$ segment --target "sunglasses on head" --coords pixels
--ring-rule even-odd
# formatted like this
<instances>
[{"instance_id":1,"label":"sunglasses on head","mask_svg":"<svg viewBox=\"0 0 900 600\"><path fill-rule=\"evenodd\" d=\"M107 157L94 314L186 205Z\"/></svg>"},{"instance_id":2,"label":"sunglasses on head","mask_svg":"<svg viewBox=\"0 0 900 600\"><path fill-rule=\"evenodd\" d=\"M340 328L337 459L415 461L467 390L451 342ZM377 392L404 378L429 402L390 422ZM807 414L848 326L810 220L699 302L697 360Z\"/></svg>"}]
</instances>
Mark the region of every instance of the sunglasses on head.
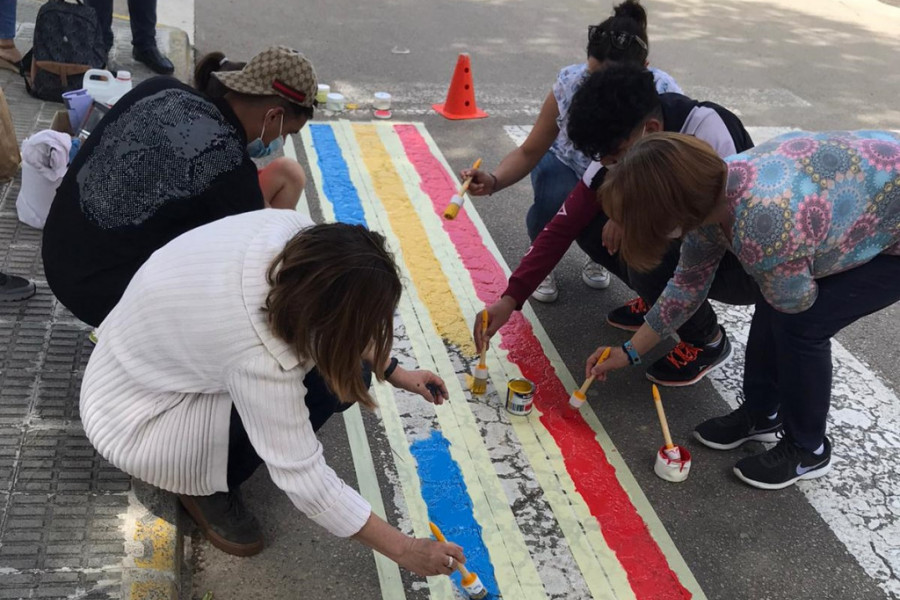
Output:
<instances>
[{"instance_id":1,"label":"sunglasses on head","mask_svg":"<svg viewBox=\"0 0 900 600\"><path fill-rule=\"evenodd\" d=\"M596 25L592 25L588 27L589 39L589 43L593 43L608 38L612 46L620 50L626 50L633 42L637 42L645 51L648 50L647 44L638 36L634 33L617 31L600 30L600 26Z\"/></svg>"}]
</instances>

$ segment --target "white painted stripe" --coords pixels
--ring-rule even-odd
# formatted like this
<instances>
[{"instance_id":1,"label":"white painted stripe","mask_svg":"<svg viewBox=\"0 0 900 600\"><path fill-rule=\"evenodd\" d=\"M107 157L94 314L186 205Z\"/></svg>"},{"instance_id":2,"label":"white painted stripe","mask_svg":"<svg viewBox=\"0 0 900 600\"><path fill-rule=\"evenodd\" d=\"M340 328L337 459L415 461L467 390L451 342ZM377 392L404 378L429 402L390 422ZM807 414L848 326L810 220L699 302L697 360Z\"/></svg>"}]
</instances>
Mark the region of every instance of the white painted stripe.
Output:
<instances>
[{"instance_id":1,"label":"white painted stripe","mask_svg":"<svg viewBox=\"0 0 900 600\"><path fill-rule=\"evenodd\" d=\"M285 135L284 149L283 151L285 156L296 161L298 157L297 156L296 150L291 134ZM310 212L308 200L305 189L301 193L301 195L297 205L297 210L301 213L307 216L310 216ZM320 177L314 178L317 181L321 181L321 173L316 165L317 172ZM308 176L308 180L313 177L311 173ZM310 181L306 183L309 185Z\"/></svg>"},{"instance_id":2,"label":"white painted stripe","mask_svg":"<svg viewBox=\"0 0 900 600\"><path fill-rule=\"evenodd\" d=\"M619 480L650 532L684 587L690 591L696 600L704 600L706 596L644 494L593 411L582 410L585 421L596 432L598 442L603 449L609 462L615 469ZM532 325L534 333L564 386L568 389L577 389L580 384L576 383L529 304L525 303L522 313ZM474 206L470 203L464 208L479 232L486 248L491 252L508 277L511 272L509 268ZM435 156L440 160L447 172L453 176L454 172L425 128L419 123L418 128ZM586 528L585 534L591 535L591 525L597 522L584 508L586 514L579 514L579 518ZM559 473L561 483L566 481L562 474L567 472L560 456L554 469ZM541 443L549 448L556 445L551 438ZM505 355L497 354L497 360L505 361ZM482 308L477 299L477 308ZM597 552L596 544L591 544ZM575 493L573 485L571 492Z\"/></svg>"},{"instance_id":3,"label":"white painted stripe","mask_svg":"<svg viewBox=\"0 0 900 600\"><path fill-rule=\"evenodd\" d=\"M343 413L344 419L360 493L371 504L374 513L386 520L386 514L373 460L358 406L354 406ZM380 553L373 550L373 555L384 600L404 600L406 596L398 565ZM334 222L334 212L324 192L324 181L318 165L317 155L307 128L301 132L301 140L304 145L312 178L317 186L320 202L320 206L326 221ZM285 155L296 160L296 153L289 135L285 145ZM309 216L309 208L304 191L297 209ZM428 536L427 513L425 513L426 523L415 533L420 536ZM418 507L407 500L407 507L411 511ZM444 600L450 596L432 597L436 600ZM408 451L404 441L403 447Z\"/></svg>"},{"instance_id":4,"label":"white painted stripe","mask_svg":"<svg viewBox=\"0 0 900 600\"><path fill-rule=\"evenodd\" d=\"M539 484L564 537L592 598L626 599L634 596L625 572L605 541L595 519L577 491L564 464L558 447L539 420L540 414L535 410L530 418L511 418L501 412L500 417L504 425L512 428L531 466L530 473L521 473L520 476L532 475ZM420 188L420 179L413 166L406 161L402 145L391 126L383 125L378 127L382 141L395 158L394 167L402 174L411 203L428 234L431 245L439 255L451 285L451 292L466 314L473 316L483 307L472 286L471 276L462 264L431 206L431 201ZM502 404L507 380L523 376L518 368L507 360L505 350L493 349L488 354L492 385L485 396L485 402ZM556 563L544 566L542 574L548 587L557 587L560 569L567 558L562 547L557 552ZM425 140L432 141L424 127L418 127ZM430 146L436 157L442 156L436 146ZM502 444L509 446L512 440L500 440ZM569 570L569 577L576 574Z\"/></svg>"},{"instance_id":5,"label":"white painted stripe","mask_svg":"<svg viewBox=\"0 0 900 600\"><path fill-rule=\"evenodd\" d=\"M900 497L896 494L900 485L900 463L896 458L900 452L900 399L878 376L834 339L832 345L834 370L831 405L828 421L828 434L834 443L831 474L823 478L797 483L810 503L867 573L889 594L900 598L900 582L895 575L900 572ZM714 303L717 315L733 342L735 352L730 362L708 376L716 390L733 410L743 399L740 389L747 336L753 308L730 306Z\"/></svg>"},{"instance_id":6,"label":"white painted stripe","mask_svg":"<svg viewBox=\"0 0 900 600\"><path fill-rule=\"evenodd\" d=\"M488 550L500 590L507 597L539 600L547 597L521 532L516 524L506 497L480 435L478 424L467 403L451 401L435 408L444 437L450 442L451 455L461 470L473 507L474 517L482 528L482 539ZM414 282L404 263L398 236L392 229L385 210L379 202L368 170L365 166L349 120L332 124L337 141L348 164L351 178L366 209L366 219L388 238L408 283L405 293L401 299L400 312L420 366L434 371L443 377L452 397L461 398L465 395L442 340L436 332L430 315L414 286Z\"/></svg>"}]
</instances>

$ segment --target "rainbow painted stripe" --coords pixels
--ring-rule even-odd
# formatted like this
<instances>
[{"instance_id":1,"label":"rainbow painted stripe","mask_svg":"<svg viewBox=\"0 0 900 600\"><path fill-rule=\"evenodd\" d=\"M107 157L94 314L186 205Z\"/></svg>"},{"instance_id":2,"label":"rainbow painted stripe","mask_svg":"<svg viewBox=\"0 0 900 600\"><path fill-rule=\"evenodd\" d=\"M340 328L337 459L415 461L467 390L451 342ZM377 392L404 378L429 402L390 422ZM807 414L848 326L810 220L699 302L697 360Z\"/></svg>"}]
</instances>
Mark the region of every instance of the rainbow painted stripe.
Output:
<instances>
[{"instance_id":1,"label":"rainbow painted stripe","mask_svg":"<svg viewBox=\"0 0 900 600\"><path fill-rule=\"evenodd\" d=\"M399 461L394 462L416 535L427 536L429 518L465 548L471 569L479 574L493 596L523 599L552 597L664 599L705 598L700 588L597 420L591 412L569 410L567 390L576 386L529 308L517 314L503 330L500 347L489 351L488 364L492 383L485 398L472 398L461 385L474 351L468 318L500 295L509 272L471 203L451 222L440 218L458 183L423 124L355 123L340 121L309 126L301 134L325 219L365 224L387 235L407 278L397 326L398 350L406 364L434 370L446 380L453 400L437 408L381 385L376 391L387 436ZM508 379L524 376L537 384L534 412L528 417L510 417L504 411L502 394ZM398 598L394 568L378 562L385 597ZM445 577L429 579L432 598L454 598Z\"/></svg>"}]
</instances>

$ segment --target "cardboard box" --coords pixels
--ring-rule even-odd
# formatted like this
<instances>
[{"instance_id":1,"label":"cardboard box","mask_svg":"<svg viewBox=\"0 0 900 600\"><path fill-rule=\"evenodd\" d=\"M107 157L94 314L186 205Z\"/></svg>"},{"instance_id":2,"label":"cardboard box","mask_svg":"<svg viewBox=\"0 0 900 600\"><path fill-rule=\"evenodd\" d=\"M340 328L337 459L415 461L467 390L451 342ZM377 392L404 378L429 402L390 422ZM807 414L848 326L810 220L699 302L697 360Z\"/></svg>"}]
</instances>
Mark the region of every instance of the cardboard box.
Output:
<instances>
[{"instance_id":1,"label":"cardboard box","mask_svg":"<svg viewBox=\"0 0 900 600\"><path fill-rule=\"evenodd\" d=\"M51 123L50 129L59 132L68 134L73 137L75 134L72 130L69 117L67 110L58 110L55 114Z\"/></svg>"}]
</instances>

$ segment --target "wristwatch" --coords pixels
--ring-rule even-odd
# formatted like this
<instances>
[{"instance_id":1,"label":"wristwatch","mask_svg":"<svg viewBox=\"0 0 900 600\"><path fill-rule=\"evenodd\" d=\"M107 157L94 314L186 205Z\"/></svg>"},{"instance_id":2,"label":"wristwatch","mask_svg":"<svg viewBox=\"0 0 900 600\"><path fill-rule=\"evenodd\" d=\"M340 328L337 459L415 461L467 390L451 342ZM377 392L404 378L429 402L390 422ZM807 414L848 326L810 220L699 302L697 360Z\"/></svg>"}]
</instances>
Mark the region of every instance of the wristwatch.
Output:
<instances>
[{"instance_id":1,"label":"wristwatch","mask_svg":"<svg viewBox=\"0 0 900 600\"><path fill-rule=\"evenodd\" d=\"M641 364L641 357L633 346L632 342L629 340L624 342L622 346L623 351L625 352L631 365L636 365Z\"/></svg>"}]
</instances>

